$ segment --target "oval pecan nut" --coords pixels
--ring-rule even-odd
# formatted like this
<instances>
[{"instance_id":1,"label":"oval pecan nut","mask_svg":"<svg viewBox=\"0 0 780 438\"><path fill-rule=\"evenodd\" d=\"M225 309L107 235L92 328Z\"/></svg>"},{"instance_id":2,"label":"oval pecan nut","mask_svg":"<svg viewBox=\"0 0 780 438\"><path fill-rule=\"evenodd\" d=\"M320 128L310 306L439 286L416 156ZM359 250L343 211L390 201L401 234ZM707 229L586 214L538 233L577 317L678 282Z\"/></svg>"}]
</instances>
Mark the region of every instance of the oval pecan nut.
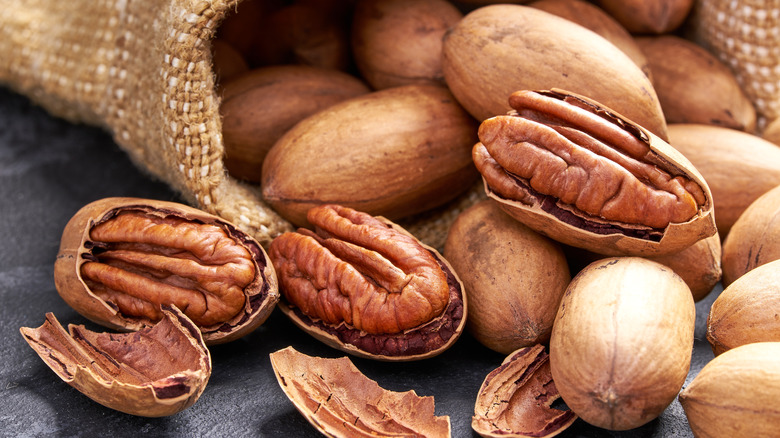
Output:
<instances>
[{"instance_id":1,"label":"oval pecan nut","mask_svg":"<svg viewBox=\"0 0 780 438\"><path fill-rule=\"evenodd\" d=\"M162 317L158 323L139 332L119 334L94 332L81 325L70 325L67 333L53 314L47 312L45 322L38 328L21 327L20 331L27 342L48 366L64 381L95 401L110 408L134 415L152 417L173 415L193 405L203 392L211 374L211 356L197 328L179 309L169 306L161 306Z\"/></svg>"},{"instance_id":2,"label":"oval pecan nut","mask_svg":"<svg viewBox=\"0 0 780 438\"><path fill-rule=\"evenodd\" d=\"M711 193L705 181L691 163L668 144L643 128L587 98L560 90L542 91L523 90L512 94L509 99L513 112L485 120L479 127L480 142L473 148L473 159L483 178L488 195L497 200L508 213L530 227L561 242L605 254L656 255L678 251L715 233Z\"/></svg>"},{"instance_id":3,"label":"oval pecan nut","mask_svg":"<svg viewBox=\"0 0 780 438\"><path fill-rule=\"evenodd\" d=\"M264 322L275 306L279 296L275 272L260 244L228 222L200 210L176 203L133 198L106 198L87 205L77 212L65 227L58 256L55 263L55 284L62 298L82 315L102 325L121 330L138 330L153 324L162 317L161 304L176 305L201 329L207 344L226 342L247 334Z\"/></svg>"},{"instance_id":4,"label":"oval pecan nut","mask_svg":"<svg viewBox=\"0 0 780 438\"><path fill-rule=\"evenodd\" d=\"M461 282L442 256L390 221L338 205L325 205L310 209L307 218L315 230L302 229L281 235L272 241L268 252L277 272L283 297L280 307L297 325L329 345L355 355L386 360L412 360L435 355L448 348L459 337L465 323L466 301Z\"/></svg>"},{"instance_id":5,"label":"oval pecan nut","mask_svg":"<svg viewBox=\"0 0 780 438\"><path fill-rule=\"evenodd\" d=\"M569 427L579 417L569 409L559 409L553 406L561 397L552 378L549 361L549 355L541 343L532 346L520 348L507 356L501 365L489 373L483 382L477 396L474 415L472 419L472 429L484 437L551 437L557 435Z\"/></svg>"}]
</instances>

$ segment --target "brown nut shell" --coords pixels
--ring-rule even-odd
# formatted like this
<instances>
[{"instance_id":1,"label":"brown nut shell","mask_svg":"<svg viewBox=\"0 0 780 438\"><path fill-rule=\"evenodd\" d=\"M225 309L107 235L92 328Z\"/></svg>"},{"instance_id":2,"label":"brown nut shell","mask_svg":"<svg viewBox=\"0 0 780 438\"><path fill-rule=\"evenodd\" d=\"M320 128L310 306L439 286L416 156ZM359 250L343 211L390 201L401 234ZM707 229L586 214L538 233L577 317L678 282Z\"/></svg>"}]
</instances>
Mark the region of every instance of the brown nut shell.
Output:
<instances>
[{"instance_id":1,"label":"brown nut shell","mask_svg":"<svg viewBox=\"0 0 780 438\"><path fill-rule=\"evenodd\" d=\"M445 87L430 85L407 85L374 92L342 102L303 120L284 135L271 149L263 165L262 196L281 216L298 226L306 226L306 212L313 206L335 203L393 220L431 209L453 199L470 188L478 176L471 160L470 149L476 141L476 122L463 109Z\"/></svg>"},{"instance_id":2,"label":"brown nut shell","mask_svg":"<svg viewBox=\"0 0 780 438\"><path fill-rule=\"evenodd\" d=\"M647 58L652 74L653 84L668 124L675 123L694 123L714 125L751 132L756 128L756 110L742 89L731 69L703 47L689 40L673 35L639 37L635 40Z\"/></svg>"},{"instance_id":3,"label":"brown nut shell","mask_svg":"<svg viewBox=\"0 0 780 438\"><path fill-rule=\"evenodd\" d=\"M780 217L780 185L763 194L751 204L747 208L737 220L724 240L722 249L723 285L727 287L746 273L762 265L780 258L780 227L777 222Z\"/></svg>"},{"instance_id":4,"label":"brown nut shell","mask_svg":"<svg viewBox=\"0 0 780 438\"><path fill-rule=\"evenodd\" d=\"M516 350L506 357L500 366L488 374L480 387L475 405L475 413L472 419L472 429L484 437L496 438L501 437L515 438L520 437L553 437L564 431L578 418L574 411L553 408L552 404L560 398L550 372L549 356L541 343Z\"/></svg>"},{"instance_id":5,"label":"brown nut shell","mask_svg":"<svg viewBox=\"0 0 780 438\"><path fill-rule=\"evenodd\" d=\"M307 220L314 225L314 231L303 229L283 234L273 240L269 250L269 255L278 273L283 300L279 304L280 309L300 328L329 346L359 357L388 361L409 361L434 357L452 346L464 329L467 316L467 301L462 284L449 263L435 250L422 243L402 228L386 219L337 205L324 205L310 209Z\"/></svg>"},{"instance_id":6,"label":"brown nut shell","mask_svg":"<svg viewBox=\"0 0 780 438\"><path fill-rule=\"evenodd\" d=\"M715 287L722 277L722 269L721 265L722 249L720 235L718 233L699 241L679 252L660 256L648 257L648 259L658 262L670 268L683 279L691 291L693 299L697 302L705 298Z\"/></svg>"},{"instance_id":7,"label":"brown nut shell","mask_svg":"<svg viewBox=\"0 0 780 438\"><path fill-rule=\"evenodd\" d=\"M652 77L647 59L631 34L616 20L605 11L591 2L584 0L538 0L527 4L528 6L536 8L566 19L578 24L596 33L609 41L631 58L635 63L648 77Z\"/></svg>"},{"instance_id":8,"label":"brown nut shell","mask_svg":"<svg viewBox=\"0 0 780 438\"><path fill-rule=\"evenodd\" d=\"M777 289L780 284L780 260L776 260L760 266L743 275L724 289L711 306L707 322L707 338L716 356L728 350L748 343L769 341L780 342L780 318L777 313L780 308L780 294Z\"/></svg>"},{"instance_id":9,"label":"brown nut shell","mask_svg":"<svg viewBox=\"0 0 780 438\"><path fill-rule=\"evenodd\" d=\"M780 398L780 342L760 342L740 346L721 354L705 365L692 381L679 395L679 399L694 435L703 438L714 437L747 438L776 436L780 426L780 412L777 408L777 402Z\"/></svg>"},{"instance_id":10,"label":"brown nut shell","mask_svg":"<svg viewBox=\"0 0 780 438\"><path fill-rule=\"evenodd\" d=\"M203 392L211 374L211 357L198 329L183 313L174 307L162 306L163 318L153 326L134 333L118 334L92 332L81 325L70 325L67 333L52 313L47 313L45 323L37 328L20 328L21 332L27 342L40 357L61 379L93 400L109 408L137 416L154 417L173 415L193 405Z\"/></svg>"},{"instance_id":11,"label":"brown nut shell","mask_svg":"<svg viewBox=\"0 0 780 438\"><path fill-rule=\"evenodd\" d=\"M328 437L353 437L408 436L438 438L448 438L452 435L449 416L435 416L434 397L420 397L413 391L398 392L386 390L360 372L347 357L333 359L309 356L299 352L291 346L270 354L271 364L280 387L297 409L319 432Z\"/></svg>"},{"instance_id":12,"label":"brown nut shell","mask_svg":"<svg viewBox=\"0 0 780 438\"><path fill-rule=\"evenodd\" d=\"M735 222L748 206L760 196L780 184L780 148L773 144L755 135L732 129L714 126L697 124L669 124L670 144L688 158L707 181L712 193L716 225L720 234L725 239Z\"/></svg>"},{"instance_id":13,"label":"brown nut shell","mask_svg":"<svg viewBox=\"0 0 780 438\"><path fill-rule=\"evenodd\" d=\"M231 341L252 332L267 319L279 298L276 274L264 250L256 240L221 218L179 203L137 198L105 198L85 205L69 221L64 230L54 269L55 285L61 297L80 314L101 325L122 331L136 331L155 324L161 316L160 305L176 305L199 327L208 346Z\"/></svg>"},{"instance_id":14,"label":"brown nut shell","mask_svg":"<svg viewBox=\"0 0 780 438\"><path fill-rule=\"evenodd\" d=\"M629 32L640 34L650 33L655 34L667 33L679 28L690 12L695 0L656 0L652 1L642 0L596 0L595 3L604 9L624 26Z\"/></svg>"},{"instance_id":15,"label":"brown nut shell","mask_svg":"<svg viewBox=\"0 0 780 438\"><path fill-rule=\"evenodd\" d=\"M689 290L680 277L661 264L637 257L603 259L593 263L575 276L562 300L553 328L549 347L552 377L565 403L583 420L595 426L611 430L625 430L638 427L656 418L676 397L688 374L694 339L695 306Z\"/></svg>"},{"instance_id":16,"label":"brown nut shell","mask_svg":"<svg viewBox=\"0 0 780 438\"><path fill-rule=\"evenodd\" d=\"M473 159L483 178L488 196L498 201L508 213L531 228L560 242L607 255L633 255L652 256L677 252L716 232L711 194L705 181L689 161L667 143L610 109L590 99L563 90L535 91L522 90L512 94L509 101L515 112L483 121L479 129L480 142L473 149Z\"/></svg>"},{"instance_id":17,"label":"brown nut shell","mask_svg":"<svg viewBox=\"0 0 780 438\"><path fill-rule=\"evenodd\" d=\"M467 329L480 343L497 352L508 354L518 349L549 341L550 332L562 296L571 278L567 262L560 244L530 229L508 215L493 200L484 200L460 213L450 228L444 247L444 255L453 267L464 284L469 300Z\"/></svg>"},{"instance_id":18,"label":"brown nut shell","mask_svg":"<svg viewBox=\"0 0 780 438\"><path fill-rule=\"evenodd\" d=\"M351 44L355 63L363 78L375 89L383 89L397 86L421 83L433 83L444 86L444 78L441 65L442 39L445 32L462 18L463 14L452 4L446 0L361 0L355 4L351 32Z\"/></svg>"},{"instance_id":19,"label":"brown nut shell","mask_svg":"<svg viewBox=\"0 0 780 438\"><path fill-rule=\"evenodd\" d=\"M666 126L661 107L650 80L631 58L613 44L589 29L565 19L532 7L517 5L491 5L471 11L445 36L443 48L443 69L447 85L461 104L479 121L505 113L511 109L505 100L514 91L559 88L587 96L609 107L666 140Z\"/></svg>"},{"instance_id":20,"label":"brown nut shell","mask_svg":"<svg viewBox=\"0 0 780 438\"><path fill-rule=\"evenodd\" d=\"M700 301L711 293L722 277L721 259L722 255L721 236L717 233L699 241L679 252L653 257L645 257L648 259L662 264L670 268L682 278L690 289L695 302ZM569 246L564 246L571 270L575 273L594 261L605 258L605 256Z\"/></svg>"},{"instance_id":21,"label":"brown nut shell","mask_svg":"<svg viewBox=\"0 0 780 438\"><path fill-rule=\"evenodd\" d=\"M260 183L263 162L269 150L280 137L301 120L336 103L365 94L370 91L367 85L356 77L336 70L300 65L282 65L254 69L225 84L220 109L225 150L224 164L233 177Z\"/></svg>"},{"instance_id":22,"label":"brown nut shell","mask_svg":"<svg viewBox=\"0 0 780 438\"><path fill-rule=\"evenodd\" d=\"M348 31L352 2L339 0L297 1L263 0L244 0L235 8L235 12L228 15L217 30L217 37L228 41L243 54L251 68L273 65L298 64L347 71L351 66L351 62Z\"/></svg>"},{"instance_id":23,"label":"brown nut shell","mask_svg":"<svg viewBox=\"0 0 780 438\"><path fill-rule=\"evenodd\" d=\"M248 65L241 53L225 40L220 39L216 39L211 42L212 62L216 82L220 88L224 86L224 84L249 71Z\"/></svg>"}]
</instances>

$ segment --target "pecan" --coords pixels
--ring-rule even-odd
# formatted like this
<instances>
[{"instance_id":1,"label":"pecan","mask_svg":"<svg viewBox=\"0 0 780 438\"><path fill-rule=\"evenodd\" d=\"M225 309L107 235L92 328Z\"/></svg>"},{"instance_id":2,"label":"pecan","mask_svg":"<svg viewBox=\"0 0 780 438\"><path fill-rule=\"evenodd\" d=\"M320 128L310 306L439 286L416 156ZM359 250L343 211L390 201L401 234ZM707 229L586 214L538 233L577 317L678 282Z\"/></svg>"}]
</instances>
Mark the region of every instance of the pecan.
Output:
<instances>
[{"instance_id":1,"label":"pecan","mask_svg":"<svg viewBox=\"0 0 780 438\"><path fill-rule=\"evenodd\" d=\"M180 310L169 306L162 306L162 317L156 325L134 333L119 334L94 332L80 325L70 325L67 333L52 313L47 313L45 323L37 328L22 327L20 331L27 342L48 366L64 381L95 401L110 408L134 415L153 417L172 415L193 405L203 392L211 374L211 357L198 329Z\"/></svg>"},{"instance_id":2,"label":"pecan","mask_svg":"<svg viewBox=\"0 0 780 438\"><path fill-rule=\"evenodd\" d=\"M709 188L693 166L665 142L634 123L589 99L559 90L546 91L519 91L510 95L509 102L514 112L485 120L479 127L480 142L473 148L473 160L482 175L489 193L513 213L549 216L540 223L538 218L525 224L566 243L599 252L620 253L657 253L678 250L714 233L711 196ZM616 235L643 241L633 246L624 242L620 248L605 248L604 240L592 235ZM682 223L686 230L668 233Z\"/></svg>"},{"instance_id":3,"label":"pecan","mask_svg":"<svg viewBox=\"0 0 780 438\"><path fill-rule=\"evenodd\" d=\"M287 311L301 327L331 344L355 354L366 353L400 360L419 355L428 355L448 347L459 335L464 324L465 302L461 284L452 270L440 255L391 222L343 206L325 205L309 210L307 218L315 230L303 229L277 237L271 244L269 254L277 272Z\"/></svg>"},{"instance_id":4,"label":"pecan","mask_svg":"<svg viewBox=\"0 0 780 438\"><path fill-rule=\"evenodd\" d=\"M176 305L202 330L208 343L224 342L246 333L257 326L268 316L278 297L275 275L259 243L232 225L216 217L180 204L137 199L109 198L84 207L67 225L55 267L55 281L61 296L78 311L94 321L114 328L132 330L153 324L162 317L161 304Z\"/></svg>"}]
</instances>

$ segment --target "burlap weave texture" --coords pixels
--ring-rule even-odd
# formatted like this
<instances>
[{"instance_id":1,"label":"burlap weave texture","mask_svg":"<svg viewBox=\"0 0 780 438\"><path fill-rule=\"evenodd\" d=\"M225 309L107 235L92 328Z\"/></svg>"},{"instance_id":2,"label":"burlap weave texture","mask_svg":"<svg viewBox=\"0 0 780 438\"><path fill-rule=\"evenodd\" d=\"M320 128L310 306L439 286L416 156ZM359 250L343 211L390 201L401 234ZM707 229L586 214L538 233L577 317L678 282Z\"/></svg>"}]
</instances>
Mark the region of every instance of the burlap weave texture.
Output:
<instances>
[{"instance_id":1,"label":"burlap weave texture","mask_svg":"<svg viewBox=\"0 0 780 438\"><path fill-rule=\"evenodd\" d=\"M696 0L690 19L692 39L706 48L731 68L746 94L756 107L761 128L780 116L780 0Z\"/></svg>"},{"instance_id":2,"label":"burlap weave texture","mask_svg":"<svg viewBox=\"0 0 780 438\"><path fill-rule=\"evenodd\" d=\"M0 83L28 96L56 116L106 128L140 168L167 183L191 203L230 220L256 237L266 246L274 236L292 227L262 201L258 189L241 183L228 176L222 165L223 148L218 97L215 92L210 51L210 41L223 17L237 5L238 1L126 0L0 0Z\"/></svg>"}]
</instances>

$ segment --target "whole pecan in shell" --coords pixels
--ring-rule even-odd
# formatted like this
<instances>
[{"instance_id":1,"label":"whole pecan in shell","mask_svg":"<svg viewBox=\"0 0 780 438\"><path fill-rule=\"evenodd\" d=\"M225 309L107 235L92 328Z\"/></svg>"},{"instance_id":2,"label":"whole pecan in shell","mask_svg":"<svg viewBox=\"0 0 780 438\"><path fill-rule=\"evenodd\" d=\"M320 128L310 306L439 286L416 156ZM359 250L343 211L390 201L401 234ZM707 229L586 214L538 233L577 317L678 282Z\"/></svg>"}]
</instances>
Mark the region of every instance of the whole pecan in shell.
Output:
<instances>
[{"instance_id":1,"label":"whole pecan in shell","mask_svg":"<svg viewBox=\"0 0 780 438\"><path fill-rule=\"evenodd\" d=\"M283 300L279 307L299 326L317 338L334 347L355 355L385 360L413 360L435 355L452 345L462 332L466 318L466 300L461 282L442 256L390 221L338 205L323 205L309 210L307 218L315 230L302 229L283 234L272 241L268 252L278 274Z\"/></svg>"},{"instance_id":2,"label":"whole pecan in shell","mask_svg":"<svg viewBox=\"0 0 780 438\"><path fill-rule=\"evenodd\" d=\"M656 255L678 251L716 232L710 191L705 181L689 161L665 142L643 128L589 99L562 90L538 91L521 90L512 94L509 99L514 112L485 120L479 127L480 142L473 149L473 159L484 180L488 195L497 200L508 213L528 226L563 243L604 254L623 255Z\"/></svg>"}]
</instances>

